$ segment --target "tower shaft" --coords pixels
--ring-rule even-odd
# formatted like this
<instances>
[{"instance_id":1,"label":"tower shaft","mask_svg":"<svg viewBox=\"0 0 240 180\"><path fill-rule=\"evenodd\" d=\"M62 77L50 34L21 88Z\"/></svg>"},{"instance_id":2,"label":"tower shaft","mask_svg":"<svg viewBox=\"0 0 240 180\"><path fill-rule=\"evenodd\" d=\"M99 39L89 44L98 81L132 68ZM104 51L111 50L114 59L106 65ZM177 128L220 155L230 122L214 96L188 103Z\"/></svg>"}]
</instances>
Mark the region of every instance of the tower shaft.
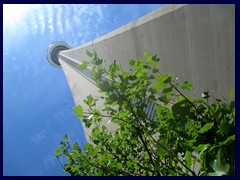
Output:
<instances>
[{"instance_id":1,"label":"tower shaft","mask_svg":"<svg viewBox=\"0 0 240 180\"><path fill-rule=\"evenodd\" d=\"M161 59L159 63L160 71L164 73L171 73L178 76L180 82L187 81L193 82L194 87L190 94L194 96L200 96L204 91L208 90L220 97L228 97L229 88L235 88L235 5L220 4L192 5L166 5L147 15L114 31L81 46L60 52L60 62L67 79L76 105L79 104L83 105L83 101L89 94L98 96L97 88L86 75L78 72L76 68L78 63L80 63L84 60L91 60L86 54L86 50L90 51L95 50L100 58L106 59L107 65L110 65L115 60L120 63L123 70L129 70L128 60L142 58L146 49L152 54L157 54ZM91 133L89 129L84 128L87 134Z\"/></svg>"}]
</instances>

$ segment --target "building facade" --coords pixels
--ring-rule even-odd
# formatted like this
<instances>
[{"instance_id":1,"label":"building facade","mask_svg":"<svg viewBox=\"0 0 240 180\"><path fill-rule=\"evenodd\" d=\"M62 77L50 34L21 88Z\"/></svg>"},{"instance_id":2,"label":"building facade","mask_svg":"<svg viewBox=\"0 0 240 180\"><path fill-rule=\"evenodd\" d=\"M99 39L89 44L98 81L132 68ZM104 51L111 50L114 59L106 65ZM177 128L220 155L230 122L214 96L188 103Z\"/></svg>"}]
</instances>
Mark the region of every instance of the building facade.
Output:
<instances>
[{"instance_id":1,"label":"building facade","mask_svg":"<svg viewBox=\"0 0 240 180\"><path fill-rule=\"evenodd\" d=\"M62 68L66 77L76 105L80 104L87 110L82 101L89 95L99 96L98 89L91 80L88 72L80 72L77 67L84 60L91 60L86 54L86 50L90 51L95 50L99 57L106 60L108 66L115 60L120 63L123 70L129 70L128 60L143 58L143 54L147 49L152 55L157 54L160 58L159 67L161 72L174 74L178 76L180 83L184 81L189 81L193 83L193 89L190 94L197 97L201 95L204 91L208 91L218 97L228 97L229 88L235 88L235 5L231 4L183 5L166 5L142 17L137 20L111 32L90 42L75 48L70 48L67 44L61 43L54 45L60 49L54 51L56 56L50 54L48 58L53 66ZM83 124L87 140L92 129L86 129ZM115 127L108 123L108 118L104 122L110 129ZM101 101L97 104L101 109ZM56 47L52 47L50 52Z\"/></svg>"}]
</instances>

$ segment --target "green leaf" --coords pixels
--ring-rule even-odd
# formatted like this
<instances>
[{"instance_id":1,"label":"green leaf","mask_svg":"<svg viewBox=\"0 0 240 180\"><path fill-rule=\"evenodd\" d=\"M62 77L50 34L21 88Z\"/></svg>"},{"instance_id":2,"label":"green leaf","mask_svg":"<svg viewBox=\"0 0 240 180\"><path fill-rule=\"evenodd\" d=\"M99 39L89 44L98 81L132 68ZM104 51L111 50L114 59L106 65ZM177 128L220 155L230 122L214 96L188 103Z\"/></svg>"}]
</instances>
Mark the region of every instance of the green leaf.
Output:
<instances>
[{"instance_id":1,"label":"green leaf","mask_svg":"<svg viewBox=\"0 0 240 180\"><path fill-rule=\"evenodd\" d=\"M196 147L195 145L193 148L195 151L201 151L202 152L206 150L209 146L209 144L201 144Z\"/></svg>"},{"instance_id":2,"label":"green leaf","mask_svg":"<svg viewBox=\"0 0 240 180\"><path fill-rule=\"evenodd\" d=\"M88 57L93 57L93 54L91 53L87 50L86 52Z\"/></svg>"},{"instance_id":3,"label":"green leaf","mask_svg":"<svg viewBox=\"0 0 240 180\"><path fill-rule=\"evenodd\" d=\"M97 58L95 59L91 62L95 65L97 65L97 66L102 64L103 60L104 59Z\"/></svg>"},{"instance_id":4,"label":"green leaf","mask_svg":"<svg viewBox=\"0 0 240 180\"><path fill-rule=\"evenodd\" d=\"M91 155L92 155L93 151L93 146L91 144L87 143L84 145L84 146L87 152Z\"/></svg>"},{"instance_id":5,"label":"green leaf","mask_svg":"<svg viewBox=\"0 0 240 180\"><path fill-rule=\"evenodd\" d=\"M208 148L210 145L211 144L200 144L199 146L195 147L193 147L194 150L200 152L199 154L198 152L197 159L200 160L201 165L203 162L204 164L204 158L205 160L204 155L205 157L205 152Z\"/></svg>"},{"instance_id":6,"label":"green leaf","mask_svg":"<svg viewBox=\"0 0 240 180\"><path fill-rule=\"evenodd\" d=\"M184 142L181 143L185 146L188 147L192 147L194 143L196 143L197 140L196 139L192 139Z\"/></svg>"},{"instance_id":7,"label":"green leaf","mask_svg":"<svg viewBox=\"0 0 240 180\"><path fill-rule=\"evenodd\" d=\"M181 100L180 100L172 106L172 110L174 117L176 117L180 116L182 118L180 119L185 119L187 116L190 117L192 116L191 109L192 107L186 99L184 97L183 99L180 96Z\"/></svg>"},{"instance_id":8,"label":"green leaf","mask_svg":"<svg viewBox=\"0 0 240 180\"><path fill-rule=\"evenodd\" d=\"M73 148L80 151L81 153L81 150L78 144L79 143L74 143L73 146Z\"/></svg>"},{"instance_id":9,"label":"green leaf","mask_svg":"<svg viewBox=\"0 0 240 180\"><path fill-rule=\"evenodd\" d=\"M159 71L158 65L156 65L158 64L154 65L152 72L153 70L153 73L158 73Z\"/></svg>"},{"instance_id":10,"label":"green leaf","mask_svg":"<svg viewBox=\"0 0 240 180\"><path fill-rule=\"evenodd\" d=\"M230 131L231 127L231 124L230 126L229 121L228 123L226 119L223 119L220 124L220 125L219 129L222 134L225 135Z\"/></svg>"},{"instance_id":11,"label":"green leaf","mask_svg":"<svg viewBox=\"0 0 240 180\"><path fill-rule=\"evenodd\" d=\"M235 141L235 134L231 136L230 136L224 141L219 143L219 145L225 145L233 141Z\"/></svg>"},{"instance_id":12,"label":"green leaf","mask_svg":"<svg viewBox=\"0 0 240 180\"><path fill-rule=\"evenodd\" d=\"M165 76L162 72L162 74L156 77L157 81L155 85L153 87L154 90L161 90L165 88L166 86L165 82L164 84Z\"/></svg>"},{"instance_id":13,"label":"green leaf","mask_svg":"<svg viewBox=\"0 0 240 180\"><path fill-rule=\"evenodd\" d=\"M230 100L233 100L234 96L234 90L231 88L229 91L229 96Z\"/></svg>"},{"instance_id":14,"label":"green leaf","mask_svg":"<svg viewBox=\"0 0 240 180\"><path fill-rule=\"evenodd\" d=\"M89 95L86 97L88 98L83 101L88 105L91 106L95 105L94 100L94 98L90 95Z\"/></svg>"},{"instance_id":15,"label":"green leaf","mask_svg":"<svg viewBox=\"0 0 240 180\"><path fill-rule=\"evenodd\" d=\"M168 149L167 145L160 143L156 145L158 154L160 155L164 155L168 154Z\"/></svg>"},{"instance_id":16,"label":"green leaf","mask_svg":"<svg viewBox=\"0 0 240 180\"><path fill-rule=\"evenodd\" d=\"M117 164L116 162L115 169L117 170L121 170L122 168L122 164L118 162Z\"/></svg>"},{"instance_id":17,"label":"green leaf","mask_svg":"<svg viewBox=\"0 0 240 180\"><path fill-rule=\"evenodd\" d=\"M83 116L83 109L81 105L77 105L73 110L76 114L79 119L81 119Z\"/></svg>"},{"instance_id":18,"label":"green leaf","mask_svg":"<svg viewBox=\"0 0 240 180\"><path fill-rule=\"evenodd\" d=\"M93 119L91 117L92 115L89 116L89 117L83 118L83 122L84 122L86 127L88 128L92 125Z\"/></svg>"},{"instance_id":19,"label":"green leaf","mask_svg":"<svg viewBox=\"0 0 240 180\"><path fill-rule=\"evenodd\" d=\"M93 151L92 155L93 157L96 156L99 151L101 147L99 146L98 146L94 148Z\"/></svg>"},{"instance_id":20,"label":"green leaf","mask_svg":"<svg viewBox=\"0 0 240 180\"><path fill-rule=\"evenodd\" d=\"M68 140L68 136L66 135L64 135L63 138L66 142Z\"/></svg>"},{"instance_id":21,"label":"green leaf","mask_svg":"<svg viewBox=\"0 0 240 180\"><path fill-rule=\"evenodd\" d=\"M214 122L210 122L212 123L208 123L203 126L199 131L199 133L205 133L206 132L212 128L214 124Z\"/></svg>"},{"instance_id":22,"label":"green leaf","mask_svg":"<svg viewBox=\"0 0 240 180\"><path fill-rule=\"evenodd\" d=\"M154 62L152 58L152 56L149 56L147 60L147 64L152 65Z\"/></svg>"},{"instance_id":23,"label":"green leaf","mask_svg":"<svg viewBox=\"0 0 240 180\"><path fill-rule=\"evenodd\" d=\"M202 95L201 96L202 98L207 99L210 97L209 94L209 92L208 91L204 91Z\"/></svg>"},{"instance_id":24,"label":"green leaf","mask_svg":"<svg viewBox=\"0 0 240 180\"><path fill-rule=\"evenodd\" d=\"M88 64L88 62L87 61L83 61L82 64L78 65L79 69L81 70L85 70L87 68Z\"/></svg>"},{"instance_id":25,"label":"green leaf","mask_svg":"<svg viewBox=\"0 0 240 180\"><path fill-rule=\"evenodd\" d=\"M129 62L130 67L131 66L134 66L136 61L133 59L132 58Z\"/></svg>"},{"instance_id":26,"label":"green leaf","mask_svg":"<svg viewBox=\"0 0 240 180\"><path fill-rule=\"evenodd\" d=\"M233 112L235 108L235 101L232 101L229 106L230 113L231 112Z\"/></svg>"},{"instance_id":27,"label":"green leaf","mask_svg":"<svg viewBox=\"0 0 240 180\"><path fill-rule=\"evenodd\" d=\"M169 75L168 75L165 77L163 82L166 84L171 82L173 77L170 73Z\"/></svg>"},{"instance_id":28,"label":"green leaf","mask_svg":"<svg viewBox=\"0 0 240 180\"><path fill-rule=\"evenodd\" d=\"M229 164L222 164L221 161L221 152L219 149L217 156L217 158L213 161L211 167L212 165L212 167L215 172L211 173L210 173L207 175L214 176L222 176L227 174L229 170L230 167Z\"/></svg>"},{"instance_id":29,"label":"green leaf","mask_svg":"<svg viewBox=\"0 0 240 180\"><path fill-rule=\"evenodd\" d=\"M91 136L93 137L91 138L96 138L99 134L99 129L100 128L96 127L92 130Z\"/></svg>"},{"instance_id":30,"label":"green leaf","mask_svg":"<svg viewBox=\"0 0 240 180\"><path fill-rule=\"evenodd\" d=\"M186 151L185 154L185 162L186 168L187 166L190 170L191 164L191 153L188 151ZM187 175L189 171L187 168L186 171Z\"/></svg>"},{"instance_id":31,"label":"green leaf","mask_svg":"<svg viewBox=\"0 0 240 180\"><path fill-rule=\"evenodd\" d=\"M57 157L61 155L61 150L59 149L55 150L54 149L54 153Z\"/></svg>"},{"instance_id":32,"label":"green leaf","mask_svg":"<svg viewBox=\"0 0 240 180\"><path fill-rule=\"evenodd\" d=\"M165 104L165 105L169 103L171 95L170 93L162 93L162 95L157 99L159 100Z\"/></svg>"},{"instance_id":33,"label":"green leaf","mask_svg":"<svg viewBox=\"0 0 240 180\"><path fill-rule=\"evenodd\" d=\"M181 88L184 90L184 89L191 90L192 84L190 82L186 81L182 84Z\"/></svg>"},{"instance_id":34,"label":"green leaf","mask_svg":"<svg viewBox=\"0 0 240 180\"><path fill-rule=\"evenodd\" d=\"M171 87L163 89L162 93L169 94L170 93L171 95L173 88L174 87Z\"/></svg>"},{"instance_id":35,"label":"green leaf","mask_svg":"<svg viewBox=\"0 0 240 180\"><path fill-rule=\"evenodd\" d=\"M152 55L152 60L156 62L159 62L160 60L161 59L156 56L158 55L154 55L153 57Z\"/></svg>"},{"instance_id":36,"label":"green leaf","mask_svg":"<svg viewBox=\"0 0 240 180\"><path fill-rule=\"evenodd\" d=\"M93 49L93 55L94 57L92 58L97 59L97 54Z\"/></svg>"},{"instance_id":37,"label":"green leaf","mask_svg":"<svg viewBox=\"0 0 240 180\"><path fill-rule=\"evenodd\" d=\"M144 55L147 59L149 56L149 52L147 50L144 54Z\"/></svg>"}]
</instances>

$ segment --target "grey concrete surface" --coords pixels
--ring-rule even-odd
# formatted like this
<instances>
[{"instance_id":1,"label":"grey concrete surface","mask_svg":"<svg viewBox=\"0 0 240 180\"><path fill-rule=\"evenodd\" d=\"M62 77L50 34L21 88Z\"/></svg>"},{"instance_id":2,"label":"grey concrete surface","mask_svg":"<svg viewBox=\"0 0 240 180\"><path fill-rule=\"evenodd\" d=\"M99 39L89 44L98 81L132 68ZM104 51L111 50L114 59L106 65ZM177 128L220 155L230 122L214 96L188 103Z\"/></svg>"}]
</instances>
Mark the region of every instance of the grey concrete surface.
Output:
<instances>
[{"instance_id":1,"label":"grey concrete surface","mask_svg":"<svg viewBox=\"0 0 240 180\"><path fill-rule=\"evenodd\" d=\"M194 4L192 5L166 5L148 14L141 18L95 40L75 48L61 52L62 55L80 62L89 59L86 55L86 50L90 51L94 49L98 54L99 57L106 59L108 66L114 59L120 63L123 69L129 70L128 60L134 58L143 58L143 53L147 50L152 54L157 54L160 58L159 67L162 72L174 74L178 76L180 82L187 80L193 83L193 89L190 93L195 96L200 96L206 90L218 97L225 96L227 99L229 88L235 88L235 5L223 4L216 4L198 5Z\"/></svg>"}]
</instances>

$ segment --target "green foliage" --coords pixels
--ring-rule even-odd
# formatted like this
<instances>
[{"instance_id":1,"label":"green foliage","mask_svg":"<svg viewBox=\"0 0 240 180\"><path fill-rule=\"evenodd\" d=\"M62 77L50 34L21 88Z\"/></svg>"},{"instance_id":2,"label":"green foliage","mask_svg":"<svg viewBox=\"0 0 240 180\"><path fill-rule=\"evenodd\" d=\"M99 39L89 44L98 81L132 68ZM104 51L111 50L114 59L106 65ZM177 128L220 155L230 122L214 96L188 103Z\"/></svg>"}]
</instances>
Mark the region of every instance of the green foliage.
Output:
<instances>
[{"instance_id":1,"label":"green foliage","mask_svg":"<svg viewBox=\"0 0 240 180\"><path fill-rule=\"evenodd\" d=\"M181 88L184 90L187 89L187 90L191 90L192 84L190 82L186 81L182 84Z\"/></svg>"},{"instance_id":2,"label":"green foliage","mask_svg":"<svg viewBox=\"0 0 240 180\"><path fill-rule=\"evenodd\" d=\"M214 171L213 173L209 173L208 175L213 176L219 176L226 175L228 173L230 166L227 164L222 164L221 161L221 152L219 149L217 156L215 160L214 159L211 165Z\"/></svg>"},{"instance_id":3,"label":"green foliage","mask_svg":"<svg viewBox=\"0 0 240 180\"><path fill-rule=\"evenodd\" d=\"M81 119L83 116L83 110L82 106L78 105L76 105L78 106L73 109L79 119Z\"/></svg>"},{"instance_id":4,"label":"green foliage","mask_svg":"<svg viewBox=\"0 0 240 180\"><path fill-rule=\"evenodd\" d=\"M88 64L88 62L87 61L83 61L81 65L78 66L80 70L83 70L87 68Z\"/></svg>"},{"instance_id":5,"label":"green foliage","mask_svg":"<svg viewBox=\"0 0 240 180\"><path fill-rule=\"evenodd\" d=\"M180 89L185 90L191 90L192 84L187 81L180 85L178 83L178 78L171 74L165 74L160 72L158 66L159 58L155 55L151 56L148 51L144 53L145 60L140 59L138 60L132 59L128 62L132 70L130 72L122 70L119 64L114 60L112 64L108 67L103 66L103 59L98 58L95 51L91 52L87 51L87 55L93 59L90 63L83 62L79 69L84 69L88 64L92 65L91 76L99 90L101 97L95 98L91 95L87 96L84 102L89 108L83 112L83 108L79 105L73 109L78 118L82 120L87 128L92 127L91 138L91 142L86 143L84 151L80 149L77 143L71 144L69 138L65 135L61 144L60 148L54 151L56 157L62 156L66 158L67 163L63 167L64 171L68 172L73 176L111 176L113 175L124 176L140 175L145 176L169 176L182 175L186 176L199 175L235 175L235 110L234 93L231 89L229 93L230 104L219 99L215 99L209 92L204 92L202 96L198 98L186 97ZM150 102L155 104L155 116L149 117L146 110ZM113 131L110 131L102 122L107 120L104 118L108 118L108 123L114 124L118 127ZM96 109L96 104L100 98L104 101L104 107L101 109ZM214 102L209 105L208 101L211 97Z\"/></svg>"},{"instance_id":6,"label":"green foliage","mask_svg":"<svg viewBox=\"0 0 240 180\"><path fill-rule=\"evenodd\" d=\"M88 57L93 57L93 54L91 53L87 50L86 53Z\"/></svg>"},{"instance_id":7,"label":"green foliage","mask_svg":"<svg viewBox=\"0 0 240 180\"><path fill-rule=\"evenodd\" d=\"M214 124L214 122L210 122L212 123L208 123L203 126L199 131L199 133L205 133L206 132L212 128Z\"/></svg>"},{"instance_id":8,"label":"green foliage","mask_svg":"<svg viewBox=\"0 0 240 180\"><path fill-rule=\"evenodd\" d=\"M234 91L235 90L231 89L230 88L229 95L230 100L233 100L234 96Z\"/></svg>"}]
</instances>

